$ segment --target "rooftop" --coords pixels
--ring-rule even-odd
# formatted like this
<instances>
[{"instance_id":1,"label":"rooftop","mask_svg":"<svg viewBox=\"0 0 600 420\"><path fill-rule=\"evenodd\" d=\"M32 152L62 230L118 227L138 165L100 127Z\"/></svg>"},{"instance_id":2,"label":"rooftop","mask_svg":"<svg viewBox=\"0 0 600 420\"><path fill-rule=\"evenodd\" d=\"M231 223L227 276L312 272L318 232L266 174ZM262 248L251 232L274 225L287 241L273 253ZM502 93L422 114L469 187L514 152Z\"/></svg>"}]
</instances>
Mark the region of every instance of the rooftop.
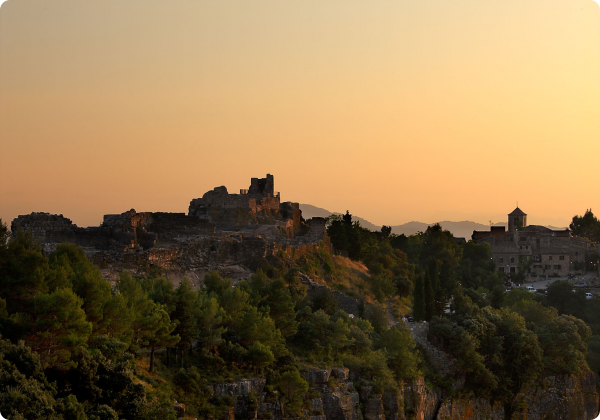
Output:
<instances>
[{"instance_id":1,"label":"rooftop","mask_svg":"<svg viewBox=\"0 0 600 420\"><path fill-rule=\"evenodd\" d=\"M518 206L517 208L510 213L509 212L509 216L526 216L527 214L522 211Z\"/></svg>"}]
</instances>

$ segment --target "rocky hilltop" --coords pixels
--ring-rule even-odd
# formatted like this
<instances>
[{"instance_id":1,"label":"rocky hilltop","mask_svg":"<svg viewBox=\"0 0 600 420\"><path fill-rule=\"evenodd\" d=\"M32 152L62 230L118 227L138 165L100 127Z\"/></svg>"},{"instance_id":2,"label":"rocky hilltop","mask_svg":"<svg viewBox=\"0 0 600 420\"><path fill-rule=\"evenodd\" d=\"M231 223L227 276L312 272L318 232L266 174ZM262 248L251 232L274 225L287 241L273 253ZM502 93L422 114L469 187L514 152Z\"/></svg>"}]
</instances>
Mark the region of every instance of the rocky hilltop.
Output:
<instances>
[{"instance_id":1,"label":"rocky hilltop","mask_svg":"<svg viewBox=\"0 0 600 420\"><path fill-rule=\"evenodd\" d=\"M274 191L274 177L268 173L266 178L252 178L250 187L237 194L230 194L225 186L216 187L199 198L191 200L188 213L137 212L133 209L122 213L105 215L102 224L97 227L80 228L64 216L45 213L33 213L15 218L10 225L13 236L20 230L27 231L50 252L60 243L66 241L82 246L88 256L100 267L105 277L110 278L123 269L146 271L159 268L175 279L186 275L196 283L208 272L217 269L224 275L236 279L248 277L257 263L262 259L282 253L299 255L320 244L330 250L330 243L325 231L325 219L317 217L304 221L298 202L281 202L280 195Z\"/></svg>"}]
</instances>

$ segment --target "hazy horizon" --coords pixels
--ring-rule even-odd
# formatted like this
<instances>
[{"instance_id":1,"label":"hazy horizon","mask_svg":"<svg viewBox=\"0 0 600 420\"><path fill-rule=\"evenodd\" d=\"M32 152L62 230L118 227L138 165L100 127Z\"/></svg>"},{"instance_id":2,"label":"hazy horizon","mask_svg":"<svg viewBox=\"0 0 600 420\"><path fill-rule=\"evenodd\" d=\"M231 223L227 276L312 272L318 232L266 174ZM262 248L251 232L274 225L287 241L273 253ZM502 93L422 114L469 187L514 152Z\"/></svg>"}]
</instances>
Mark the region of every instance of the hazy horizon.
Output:
<instances>
[{"instance_id":1,"label":"hazy horizon","mask_svg":"<svg viewBox=\"0 0 600 420\"><path fill-rule=\"evenodd\" d=\"M498 3L469 0L416 2L409 0L372 4L353 0L222 2L115 0L88 3L74 0L9 0L0 7L0 218L7 223L20 214L42 211L66 216L80 226L99 226L104 214L137 211L187 212L189 202L216 186L225 185L231 193L249 186L250 178L273 174L282 199L358 215L378 225L399 225L410 221L467 220L485 224L502 221L517 205L527 213L529 224L564 226L590 208L600 215L600 7L593 0L510 0Z\"/></svg>"}]
</instances>

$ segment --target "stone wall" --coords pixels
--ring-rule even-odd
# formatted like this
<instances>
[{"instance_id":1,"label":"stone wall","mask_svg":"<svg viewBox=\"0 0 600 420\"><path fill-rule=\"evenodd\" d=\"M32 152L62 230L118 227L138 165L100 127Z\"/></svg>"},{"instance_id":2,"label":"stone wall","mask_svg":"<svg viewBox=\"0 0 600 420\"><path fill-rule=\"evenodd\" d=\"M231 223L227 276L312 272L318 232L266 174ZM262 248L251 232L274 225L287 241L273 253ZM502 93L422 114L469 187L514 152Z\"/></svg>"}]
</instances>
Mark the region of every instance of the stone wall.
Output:
<instances>
[{"instance_id":1,"label":"stone wall","mask_svg":"<svg viewBox=\"0 0 600 420\"><path fill-rule=\"evenodd\" d=\"M448 354L432 345L428 340L429 326L428 322L410 322L406 324L410 330L414 341L422 346L427 351L430 363L437 373L446 376L454 377L457 381L454 387L458 389L462 388L461 383L462 381L464 386L464 377L459 374L459 370L453 360Z\"/></svg>"}]
</instances>

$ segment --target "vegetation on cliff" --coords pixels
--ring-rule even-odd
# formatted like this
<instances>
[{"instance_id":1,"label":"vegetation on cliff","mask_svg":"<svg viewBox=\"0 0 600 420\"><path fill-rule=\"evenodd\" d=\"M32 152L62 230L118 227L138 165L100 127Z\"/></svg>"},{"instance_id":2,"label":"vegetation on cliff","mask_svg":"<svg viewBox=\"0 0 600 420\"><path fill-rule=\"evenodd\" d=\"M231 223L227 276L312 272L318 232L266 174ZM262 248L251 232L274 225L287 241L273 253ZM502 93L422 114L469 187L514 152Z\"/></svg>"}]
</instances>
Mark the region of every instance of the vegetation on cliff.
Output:
<instances>
[{"instance_id":1,"label":"vegetation on cliff","mask_svg":"<svg viewBox=\"0 0 600 420\"><path fill-rule=\"evenodd\" d=\"M347 215L330 219L328 232L336 249L346 251L349 258L328 254L322 246L298 256L284 254L257 263L254 276L235 285L215 271L208 274L198 291L185 279L176 286L159 272L137 277L124 271L114 285L108 284L78 246L65 243L48 255L26 233L10 238L5 225L0 225L0 412L12 419L175 419L174 401L184 402L188 416L204 418L227 418L236 401L215 391L214 384L235 381L244 377L265 377L268 403L284 403L286 416L300 416L309 411L312 393L302 372L309 368L339 366L350 367L356 387L367 387L377 394L397 392L400 382L422 376L451 391L447 378L441 377L427 362L426 349L419 351L404 321L390 327L390 313L398 319L412 312L417 321L430 320L430 340L453 356L466 376L466 388L507 403L521 388L550 374L586 371L587 342L596 331L574 316L590 318L596 307L584 307L549 290L547 300L535 301L529 293L515 291L505 294L502 280L490 263L490 248L472 243L458 243L437 225L411 237L392 235L385 226L381 232L369 232ZM352 315L340 309L332 289L359 299L358 312ZM308 295L304 275L331 287L316 295ZM253 408L257 401L249 395L247 404ZM581 296L568 292L569 298L577 299Z\"/></svg>"}]
</instances>

